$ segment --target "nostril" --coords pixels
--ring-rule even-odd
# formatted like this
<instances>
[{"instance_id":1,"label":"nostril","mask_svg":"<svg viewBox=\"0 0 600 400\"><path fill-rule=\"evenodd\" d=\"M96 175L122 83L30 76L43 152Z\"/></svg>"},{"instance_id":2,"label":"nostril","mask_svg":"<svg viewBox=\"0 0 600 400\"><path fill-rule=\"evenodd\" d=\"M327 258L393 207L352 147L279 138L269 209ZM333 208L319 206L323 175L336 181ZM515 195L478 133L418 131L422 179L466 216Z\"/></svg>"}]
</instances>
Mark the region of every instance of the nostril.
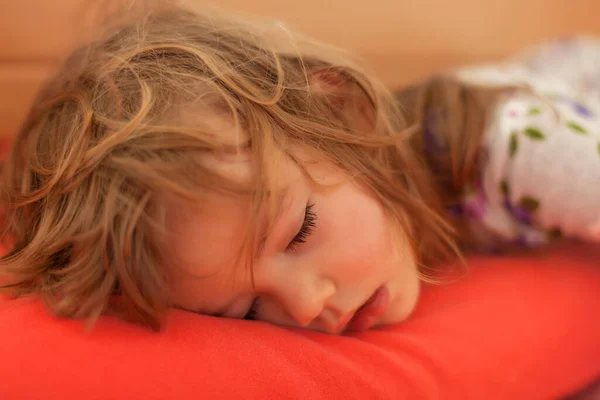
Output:
<instances>
[{"instance_id":1,"label":"nostril","mask_svg":"<svg viewBox=\"0 0 600 400\"><path fill-rule=\"evenodd\" d=\"M341 334L350 320L352 316L353 315L349 314L348 315L341 318L336 321L330 333L339 334Z\"/></svg>"},{"instance_id":2,"label":"nostril","mask_svg":"<svg viewBox=\"0 0 600 400\"><path fill-rule=\"evenodd\" d=\"M299 327L304 328L308 328L314 320L315 319L295 319L295 320Z\"/></svg>"},{"instance_id":3,"label":"nostril","mask_svg":"<svg viewBox=\"0 0 600 400\"><path fill-rule=\"evenodd\" d=\"M306 328L313 328L319 319L321 314L322 310L321 308L315 309L314 311L307 308L301 310L297 310L293 315L292 313L292 318L299 327Z\"/></svg>"},{"instance_id":4,"label":"nostril","mask_svg":"<svg viewBox=\"0 0 600 400\"><path fill-rule=\"evenodd\" d=\"M341 334L352 316L351 313L346 313L342 315L333 311L329 309L325 309L312 321L310 328L316 330L332 334Z\"/></svg>"}]
</instances>

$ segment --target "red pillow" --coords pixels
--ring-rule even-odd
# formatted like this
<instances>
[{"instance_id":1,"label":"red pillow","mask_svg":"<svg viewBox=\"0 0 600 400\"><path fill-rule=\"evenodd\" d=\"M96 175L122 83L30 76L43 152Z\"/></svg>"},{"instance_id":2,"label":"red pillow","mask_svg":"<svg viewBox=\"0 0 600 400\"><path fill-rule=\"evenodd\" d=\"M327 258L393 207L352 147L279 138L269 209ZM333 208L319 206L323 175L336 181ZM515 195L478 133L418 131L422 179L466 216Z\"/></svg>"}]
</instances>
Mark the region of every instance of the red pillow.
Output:
<instances>
[{"instance_id":1,"label":"red pillow","mask_svg":"<svg viewBox=\"0 0 600 400\"><path fill-rule=\"evenodd\" d=\"M548 399L572 392L592 381L600 372L600 258L573 250L533 258L483 258L472 260L470 273L463 279L450 285L426 287L416 312L406 323L350 336L340 337L299 330L288 330L256 322L213 318L177 311L171 312L166 330L158 334L106 317L90 332L84 333L82 323L52 318L37 301L0 301L0 399L194 399L439 399Z\"/></svg>"}]
</instances>

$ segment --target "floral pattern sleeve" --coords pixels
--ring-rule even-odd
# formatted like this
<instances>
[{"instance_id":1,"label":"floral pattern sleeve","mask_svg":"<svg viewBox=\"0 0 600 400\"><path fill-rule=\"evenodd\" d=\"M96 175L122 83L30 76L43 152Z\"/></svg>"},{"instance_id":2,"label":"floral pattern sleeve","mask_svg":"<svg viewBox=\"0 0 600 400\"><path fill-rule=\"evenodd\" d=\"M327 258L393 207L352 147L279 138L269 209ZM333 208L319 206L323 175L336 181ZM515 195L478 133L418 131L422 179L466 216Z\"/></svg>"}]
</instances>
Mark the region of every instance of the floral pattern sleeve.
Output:
<instances>
[{"instance_id":1,"label":"floral pattern sleeve","mask_svg":"<svg viewBox=\"0 0 600 400\"><path fill-rule=\"evenodd\" d=\"M488 126L485 138L486 159L482 172L482 189L486 199L486 212L481 215L481 221L496 233L507 239L529 245L538 245L563 235L576 237L588 240L600 241L600 119L600 106L594 99L574 99L560 95L550 98L521 94L508 99L498 106Z\"/></svg>"},{"instance_id":2,"label":"floral pattern sleeve","mask_svg":"<svg viewBox=\"0 0 600 400\"><path fill-rule=\"evenodd\" d=\"M534 92L530 94L520 92L510 95L495 106L484 133L484 159L479 187L465 196L463 203L465 209L477 209L467 214L494 234L508 241L528 246L537 246L564 235L600 242L600 90L600 68L600 42L588 41L573 41L573 49L564 41L553 44L544 46L528 55L521 64L512 61L504 65L485 69L472 68L458 76L465 79L489 80L490 84L507 83L527 83ZM590 68L589 60L596 60L595 68Z\"/></svg>"}]
</instances>

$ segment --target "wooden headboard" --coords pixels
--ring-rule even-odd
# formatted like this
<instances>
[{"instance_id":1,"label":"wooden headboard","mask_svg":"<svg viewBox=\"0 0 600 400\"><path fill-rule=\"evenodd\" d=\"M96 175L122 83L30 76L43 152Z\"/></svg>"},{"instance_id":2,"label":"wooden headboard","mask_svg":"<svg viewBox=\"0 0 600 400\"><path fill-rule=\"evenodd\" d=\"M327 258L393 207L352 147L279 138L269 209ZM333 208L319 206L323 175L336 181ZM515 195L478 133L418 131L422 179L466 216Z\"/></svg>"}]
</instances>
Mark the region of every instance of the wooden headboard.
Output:
<instances>
[{"instance_id":1,"label":"wooden headboard","mask_svg":"<svg viewBox=\"0 0 600 400\"><path fill-rule=\"evenodd\" d=\"M397 87L419 79L435 71L465 63L489 60L505 56L518 48L552 37L581 33L600 34L600 3L587 0L422 0L414 1L392 0L251 0L214 0L221 7L281 19L291 26L318 38L356 51L363 56L389 85ZM2 0L0 7L0 137L12 136L21 122L39 85L55 68L76 40L76 26L81 11L91 0Z\"/></svg>"}]
</instances>

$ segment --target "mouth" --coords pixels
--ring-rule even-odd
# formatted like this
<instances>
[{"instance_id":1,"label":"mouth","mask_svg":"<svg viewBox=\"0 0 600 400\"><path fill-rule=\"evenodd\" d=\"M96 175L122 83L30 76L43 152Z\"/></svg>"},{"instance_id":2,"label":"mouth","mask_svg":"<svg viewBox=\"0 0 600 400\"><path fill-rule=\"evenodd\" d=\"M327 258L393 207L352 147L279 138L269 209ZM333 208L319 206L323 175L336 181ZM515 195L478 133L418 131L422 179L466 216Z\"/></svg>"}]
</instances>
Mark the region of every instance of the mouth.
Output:
<instances>
[{"instance_id":1,"label":"mouth","mask_svg":"<svg viewBox=\"0 0 600 400\"><path fill-rule=\"evenodd\" d=\"M385 286L381 286L370 297L354 314L345 326L345 331L350 332L358 332L365 331L373 327L384 314L387 309L389 302L389 291Z\"/></svg>"}]
</instances>

